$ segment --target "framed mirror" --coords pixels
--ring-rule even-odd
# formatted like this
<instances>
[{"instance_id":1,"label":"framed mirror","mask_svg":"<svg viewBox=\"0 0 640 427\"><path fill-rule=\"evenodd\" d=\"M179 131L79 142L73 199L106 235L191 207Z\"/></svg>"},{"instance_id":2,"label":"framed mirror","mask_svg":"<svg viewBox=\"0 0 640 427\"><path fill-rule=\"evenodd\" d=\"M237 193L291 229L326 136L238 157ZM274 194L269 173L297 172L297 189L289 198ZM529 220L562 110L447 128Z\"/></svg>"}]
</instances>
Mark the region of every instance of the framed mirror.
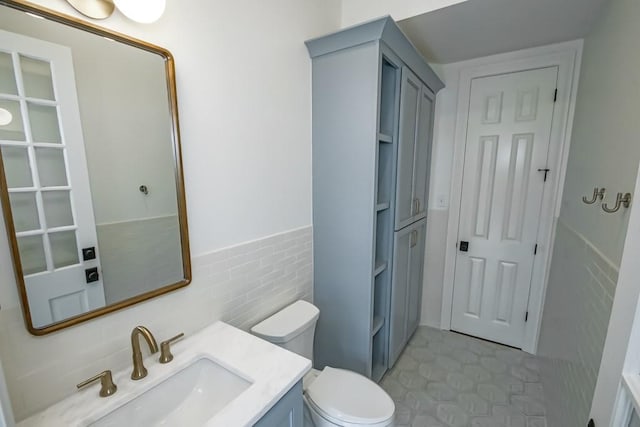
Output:
<instances>
[{"instance_id":1,"label":"framed mirror","mask_svg":"<svg viewBox=\"0 0 640 427\"><path fill-rule=\"evenodd\" d=\"M171 291L190 284L191 274L186 211L179 134L173 58L166 50L23 1L0 0L0 194L26 326L33 335L43 335Z\"/></svg>"}]
</instances>

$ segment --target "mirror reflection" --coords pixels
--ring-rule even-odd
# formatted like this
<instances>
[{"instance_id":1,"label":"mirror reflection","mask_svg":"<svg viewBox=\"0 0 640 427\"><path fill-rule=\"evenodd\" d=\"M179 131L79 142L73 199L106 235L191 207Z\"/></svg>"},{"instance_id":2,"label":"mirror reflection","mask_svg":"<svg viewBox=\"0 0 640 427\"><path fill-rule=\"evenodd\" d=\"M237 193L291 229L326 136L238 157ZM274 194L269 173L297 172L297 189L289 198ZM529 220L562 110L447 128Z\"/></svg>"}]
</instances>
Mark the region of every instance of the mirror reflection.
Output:
<instances>
[{"instance_id":1,"label":"mirror reflection","mask_svg":"<svg viewBox=\"0 0 640 427\"><path fill-rule=\"evenodd\" d=\"M167 56L161 51L155 52L147 45L135 46L30 14L2 5L0 13L0 150L4 174L2 197L27 324L33 333L52 331L70 319L83 320L171 289L188 284L189 276L185 215L178 147L173 122L174 102L169 91L173 84L167 73Z\"/></svg>"}]
</instances>

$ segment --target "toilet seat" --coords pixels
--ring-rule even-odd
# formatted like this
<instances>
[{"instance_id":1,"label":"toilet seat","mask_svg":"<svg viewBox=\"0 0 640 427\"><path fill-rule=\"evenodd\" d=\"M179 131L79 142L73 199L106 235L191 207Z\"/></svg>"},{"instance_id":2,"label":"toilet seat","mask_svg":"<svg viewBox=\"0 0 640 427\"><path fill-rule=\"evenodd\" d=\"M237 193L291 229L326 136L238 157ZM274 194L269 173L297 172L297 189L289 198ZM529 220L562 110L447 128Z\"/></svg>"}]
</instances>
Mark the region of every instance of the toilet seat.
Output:
<instances>
[{"instance_id":1,"label":"toilet seat","mask_svg":"<svg viewBox=\"0 0 640 427\"><path fill-rule=\"evenodd\" d=\"M388 426L393 417L395 410L395 406L392 399L375 383L367 378L354 372L330 367L326 367L311 383L305 391L308 403L327 420L337 425L345 427L359 426L376 427Z\"/></svg>"}]
</instances>

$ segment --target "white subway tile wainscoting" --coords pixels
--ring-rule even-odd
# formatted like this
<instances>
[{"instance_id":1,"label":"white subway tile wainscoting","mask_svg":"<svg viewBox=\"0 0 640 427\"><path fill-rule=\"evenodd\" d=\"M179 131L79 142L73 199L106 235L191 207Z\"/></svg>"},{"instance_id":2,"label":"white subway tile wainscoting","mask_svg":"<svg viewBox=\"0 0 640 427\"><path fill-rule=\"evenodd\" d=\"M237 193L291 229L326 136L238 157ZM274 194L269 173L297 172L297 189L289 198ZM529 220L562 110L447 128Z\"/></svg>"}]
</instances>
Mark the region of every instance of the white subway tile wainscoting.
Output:
<instances>
[{"instance_id":1,"label":"white subway tile wainscoting","mask_svg":"<svg viewBox=\"0 0 640 427\"><path fill-rule=\"evenodd\" d=\"M298 299L312 300L312 227L305 227L202 255L193 257L193 281L189 286L177 291L128 308L43 337L32 336L26 330L19 307L1 308L0 313L0 353L16 419L20 420L41 410L75 392L77 383L106 369L117 371L131 364L130 332L138 324L146 325L160 342L183 331L188 336L219 319L244 330Z\"/></svg>"},{"instance_id":2,"label":"white subway tile wainscoting","mask_svg":"<svg viewBox=\"0 0 640 427\"><path fill-rule=\"evenodd\" d=\"M549 404L548 408L550 425L561 427L579 427L587 424L600 367L618 276L618 267L595 248L589 240L560 219L558 223L554 254L554 262L551 268L539 346L542 378Z\"/></svg>"}]
</instances>

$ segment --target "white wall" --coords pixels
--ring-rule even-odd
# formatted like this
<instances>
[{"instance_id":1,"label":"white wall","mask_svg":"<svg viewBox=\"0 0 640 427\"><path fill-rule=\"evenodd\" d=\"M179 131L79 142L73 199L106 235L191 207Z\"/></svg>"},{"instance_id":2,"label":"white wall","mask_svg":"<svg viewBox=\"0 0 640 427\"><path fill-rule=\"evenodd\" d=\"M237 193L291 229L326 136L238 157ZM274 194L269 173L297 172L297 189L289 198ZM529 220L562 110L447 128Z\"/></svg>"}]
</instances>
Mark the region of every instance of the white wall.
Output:
<instances>
[{"instance_id":1,"label":"white wall","mask_svg":"<svg viewBox=\"0 0 640 427\"><path fill-rule=\"evenodd\" d=\"M553 390L566 389L563 400L577 402L561 421L551 416L550 423L561 422L565 425L586 425L600 364L616 363L619 354L604 360L602 356L613 300L630 212L627 208L615 214L605 214L598 204L589 206L582 203L582 196L592 193L594 187L605 187L607 191L606 201L611 204L617 192L634 192L640 156L640 146L637 139L640 132L639 110L640 77L636 71L640 65L640 53L636 47L640 36L640 4L635 0L613 0L605 7L593 31L585 40L583 59L569 159L559 223L571 232L557 235L549 280L539 348L540 353L552 363L543 379L545 389ZM602 405L611 401L616 391L611 389L592 400L594 405ZM628 327L619 327L614 331L609 327L607 341L628 333ZM611 378L600 377L597 384L618 384L619 370ZM606 426L605 417L599 411L597 425ZM595 268L589 259L592 252L597 254ZM621 321L630 323L633 316L626 313ZM593 281L606 284L592 287Z\"/></svg>"},{"instance_id":2,"label":"white wall","mask_svg":"<svg viewBox=\"0 0 640 427\"><path fill-rule=\"evenodd\" d=\"M427 217L427 234L425 252L425 262L423 283L422 308L420 324L436 328L440 328L441 322L442 294L443 290L445 251L443 249L446 242L448 215L449 211L441 209L429 209Z\"/></svg>"},{"instance_id":3,"label":"white wall","mask_svg":"<svg viewBox=\"0 0 640 427\"><path fill-rule=\"evenodd\" d=\"M12 409L10 405L9 395L8 391L6 387L4 376L4 372L0 363L0 427L13 427L14 423Z\"/></svg>"},{"instance_id":4,"label":"white wall","mask_svg":"<svg viewBox=\"0 0 640 427\"><path fill-rule=\"evenodd\" d=\"M159 56L99 38L96 43L86 47L101 51L99 56L72 46L76 78L96 224L100 225L177 214L173 150L171 135L170 116L163 59ZM141 185L147 186L149 192L146 196L138 190Z\"/></svg>"},{"instance_id":5,"label":"white wall","mask_svg":"<svg viewBox=\"0 0 640 427\"><path fill-rule=\"evenodd\" d=\"M342 0L342 25L345 27L386 15L390 15L397 21L415 16L455 4L463 2L468 0Z\"/></svg>"},{"instance_id":6,"label":"white wall","mask_svg":"<svg viewBox=\"0 0 640 427\"><path fill-rule=\"evenodd\" d=\"M339 29L340 7L338 0L215 1L197 0L185 8L181 1L168 1L165 15L158 23L146 26L132 23L117 14L100 24L170 49L176 58L177 84L192 254L196 260L217 250L285 231L309 226L311 221L311 64L303 41ZM275 256L264 255L259 244L247 250L256 254L233 263L238 269L231 271L202 262L194 269L193 284L183 290L55 334L39 338L28 335L18 311L19 303L11 268L0 268L0 352L17 418L22 418L65 394L73 393L75 383L99 368L122 368L129 362L128 333L139 322L148 324L160 339L183 328L190 333L217 318L234 315L230 320L239 325L254 319L241 316L261 316L308 292L310 288L310 243L299 242L295 234L270 245ZM269 276L264 270L254 268L257 256L285 288L255 280L258 274ZM11 266L11 261L3 225L0 229L0 266ZM39 4L78 16L66 3L55 0L37 0ZM229 249L225 256L244 256L244 250ZM157 313L171 313L172 325L163 321ZM258 290L274 297L266 299ZM290 267L279 266L285 260Z\"/></svg>"},{"instance_id":7,"label":"white wall","mask_svg":"<svg viewBox=\"0 0 640 427\"><path fill-rule=\"evenodd\" d=\"M640 38L640 27L636 24L640 16L640 3L633 0L614 0L603 12L602 16L591 35L586 40L576 110L572 148L568 164L561 217L569 221L576 230L589 238L602 252L619 266L629 217L629 209L615 215L605 213L602 209L588 208L581 201L581 196L593 194L593 187L604 187L608 191L604 201L613 204L617 192L633 193L640 155L638 109L637 95L640 91L640 77L635 71L640 65L637 42Z\"/></svg>"},{"instance_id":8,"label":"white wall","mask_svg":"<svg viewBox=\"0 0 640 427\"><path fill-rule=\"evenodd\" d=\"M449 196L452 170L453 154L459 71L455 66L432 64L432 67L446 86L437 94L436 103L430 184L429 203L430 208L427 217L427 232L423 289L422 313L420 324L439 328L441 323L442 299L445 260L447 235Z\"/></svg>"}]
</instances>

